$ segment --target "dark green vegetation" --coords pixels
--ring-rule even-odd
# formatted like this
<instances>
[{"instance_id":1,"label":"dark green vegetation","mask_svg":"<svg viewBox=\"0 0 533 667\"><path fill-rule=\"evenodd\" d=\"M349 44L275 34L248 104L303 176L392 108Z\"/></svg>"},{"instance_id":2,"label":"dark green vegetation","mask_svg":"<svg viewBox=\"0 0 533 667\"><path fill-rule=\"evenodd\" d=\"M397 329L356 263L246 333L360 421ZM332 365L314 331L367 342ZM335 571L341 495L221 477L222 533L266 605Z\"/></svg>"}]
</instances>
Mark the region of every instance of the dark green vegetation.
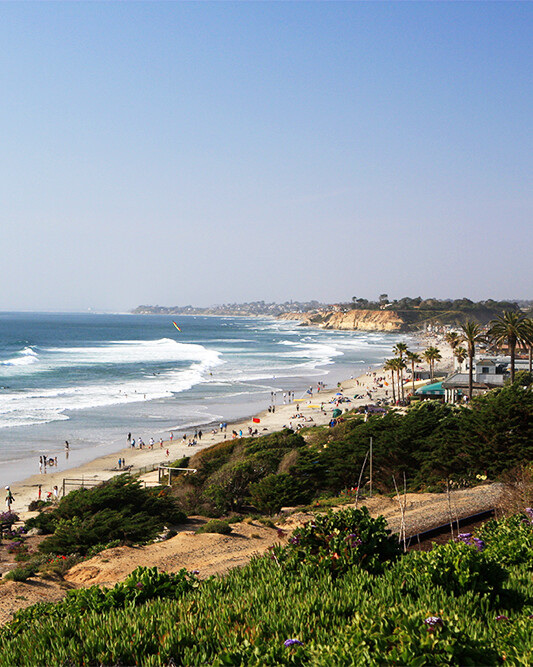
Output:
<instances>
[{"instance_id":1,"label":"dark green vegetation","mask_svg":"<svg viewBox=\"0 0 533 667\"><path fill-rule=\"evenodd\" d=\"M186 516L178 507L166 488L151 489L142 487L139 482L133 480L127 475L120 475L97 487L73 491L61 500L57 508L43 512L26 523L27 528L37 527L50 534L38 547L43 554L87 554L91 548L117 540L123 543L144 543L153 539L166 525L184 522Z\"/></svg>"},{"instance_id":2,"label":"dark green vegetation","mask_svg":"<svg viewBox=\"0 0 533 667\"><path fill-rule=\"evenodd\" d=\"M57 605L39 605L17 613L13 622L0 631L0 665L232 665L339 665L528 665L533 661L533 584L531 573L533 558L533 532L530 516L523 515L489 523L476 538L463 534L458 541L434 548L431 552L413 552L399 557L397 546L384 531L383 520L371 520L365 512L348 511L334 521L330 514L295 532L291 543L222 578L212 578L201 583L183 570L176 575L161 575L152 570L139 570L108 592L95 588L73 592Z\"/></svg>"},{"instance_id":3,"label":"dark green vegetation","mask_svg":"<svg viewBox=\"0 0 533 667\"><path fill-rule=\"evenodd\" d=\"M277 513L282 506L293 506L353 492L358 483L371 437L373 442L373 487L384 493L394 492L394 480L403 487L404 474L409 490L444 490L448 482L463 485L478 484L477 475L486 475L492 480L500 479L507 472L533 459L533 394L528 377L523 375L514 383L474 399L468 409L435 402L421 402L402 414L392 411L383 416L371 416L365 424L362 415L348 414L345 421L332 428L313 428L294 433L288 430L264 437L231 440L201 451L191 459L191 466L198 469L198 474L177 477L173 490L185 512L218 517L231 512L250 512ZM362 476L362 489L368 482L368 461Z\"/></svg>"}]
</instances>

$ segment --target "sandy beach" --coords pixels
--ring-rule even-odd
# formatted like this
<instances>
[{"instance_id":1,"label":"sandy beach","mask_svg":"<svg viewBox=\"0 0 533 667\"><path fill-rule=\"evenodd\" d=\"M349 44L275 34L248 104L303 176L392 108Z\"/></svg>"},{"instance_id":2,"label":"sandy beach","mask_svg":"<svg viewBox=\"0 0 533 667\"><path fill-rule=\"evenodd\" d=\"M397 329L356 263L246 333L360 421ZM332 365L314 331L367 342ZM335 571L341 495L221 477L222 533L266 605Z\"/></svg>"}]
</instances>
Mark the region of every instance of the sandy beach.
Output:
<instances>
[{"instance_id":1,"label":"sandy beach","mask_svg":"<svg viewBox=\"0 0 533 667\"><path fill-rule=\"evenodd\" d=\"M161 447L157 441L151 450L147 445L142 449L128 447L95 459L78 467L65 470L48 469L46 473L36 474L22 481L11 483L11 490L15 498L12 508L22 517L26 514L30 501L38 499L39 486L41 486L41 499L46 499L56 485L61 498L65 479L65 493L81 485L81 479L86 484L92 484L109 479L122 472L118 466L118 459L124 461L131 474L142 472L147 468L171 462L227 439L231 439L233 431L247 438L250 428L258 430L258 435L263 435L287 428L328 424L332 418L332 412L338 407L344 411L373 403L379 399L391 398L390 373L386 374L382 367L374 367L356 378L350 378L333 387L327 385L319 391L316 382L312 387L312 395L305 394L303 399L297 397L290 402L278 391L274 412L268 411L268 404L265 410L234 423L228 423L225 432L220 432L219 426L204 429L202 439L195 446L188 446L187 442L192 435L191 431L187 431L187 440L183 441L183 433L174 432L172 442L169 435ZM419 349L423 350L427 344L438 345L442 355L436 372L450 369L453 363L452 351L442 338L433 336L430 340L421 339ZM157 471L141 476L148 483L157 482ZM336 405L339 393L351 400ZM405 382L406 394L411 391L411 380ZM418 368L427 368L427 364L420 364ZM253 418L259 419L260 423L254 422Z\"/></svg>"}]
</instances>

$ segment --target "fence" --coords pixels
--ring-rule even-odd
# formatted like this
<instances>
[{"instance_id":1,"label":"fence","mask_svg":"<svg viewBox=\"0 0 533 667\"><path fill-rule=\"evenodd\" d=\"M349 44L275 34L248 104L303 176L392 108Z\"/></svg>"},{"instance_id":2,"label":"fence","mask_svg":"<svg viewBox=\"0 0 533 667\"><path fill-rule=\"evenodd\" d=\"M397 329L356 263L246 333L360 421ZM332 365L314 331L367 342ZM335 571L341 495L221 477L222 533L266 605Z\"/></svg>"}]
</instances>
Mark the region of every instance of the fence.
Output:
<instances>
[{"instance_id":1,"label":"fence","mask_svg":"<svg viewBox=\"0 0 533 667\"><path fill-rule=\"evenodd\" d=\"M158 470L158 482L160 485L162 477L168 475L168 485L171 486L172 476L172 472L183 472L190 473L188 472L196 473L198 469L186 468L178 468L172 467L165 465L159 465Z\"/></svg>"}]
</instances>

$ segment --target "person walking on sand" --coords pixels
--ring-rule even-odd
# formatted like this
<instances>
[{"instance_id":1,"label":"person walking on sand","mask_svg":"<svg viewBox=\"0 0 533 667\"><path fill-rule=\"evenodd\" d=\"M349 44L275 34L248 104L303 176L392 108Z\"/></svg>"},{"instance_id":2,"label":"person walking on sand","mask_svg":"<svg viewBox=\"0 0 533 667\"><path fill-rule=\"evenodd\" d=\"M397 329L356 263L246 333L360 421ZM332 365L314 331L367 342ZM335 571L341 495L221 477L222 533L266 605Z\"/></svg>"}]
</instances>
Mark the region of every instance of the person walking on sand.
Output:
<instances>
[{"instance_id":1,"label":"person walking on sand","mask_svg":"<svg viewBox=\"0 0 533 667\"><path fill-rule=\"evenodd\" d=\"M14 497L12 494L9 486L5 487L6 492L6 496L5 500L6 508L8 512L11 511L11 505L13 501L14 503Z\"/></svg>"}]
</instances>

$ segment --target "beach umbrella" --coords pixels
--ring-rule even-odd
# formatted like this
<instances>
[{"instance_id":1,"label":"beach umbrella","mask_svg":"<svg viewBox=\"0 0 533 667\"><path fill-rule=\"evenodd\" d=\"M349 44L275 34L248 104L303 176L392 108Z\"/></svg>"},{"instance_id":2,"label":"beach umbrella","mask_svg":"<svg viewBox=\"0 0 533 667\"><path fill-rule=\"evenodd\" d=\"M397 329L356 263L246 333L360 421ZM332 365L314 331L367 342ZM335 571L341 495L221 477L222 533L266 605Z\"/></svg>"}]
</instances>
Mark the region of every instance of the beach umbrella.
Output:
<instances>
[{"instance_id":1,"label":"beach umbrella","mask_svg":"<svg viewBox=\"0 0 533 667\"><path fill-rule=\"evenodd\" d=\"M343 396L343 394L338 392L339 393L334 394L337 396Z\"/></svg>"},{"instance_id":2,"label":"beach umbrella","mask_svg":"<svg viewBox=\"0 0 533 667\"><path fill-rule=\"evenodd\" d=\"M339 417L342 413L342 410L338 409L334 409L336 410L333 410L332 417L335 418Z\"/></svg>"}]
</instances>

